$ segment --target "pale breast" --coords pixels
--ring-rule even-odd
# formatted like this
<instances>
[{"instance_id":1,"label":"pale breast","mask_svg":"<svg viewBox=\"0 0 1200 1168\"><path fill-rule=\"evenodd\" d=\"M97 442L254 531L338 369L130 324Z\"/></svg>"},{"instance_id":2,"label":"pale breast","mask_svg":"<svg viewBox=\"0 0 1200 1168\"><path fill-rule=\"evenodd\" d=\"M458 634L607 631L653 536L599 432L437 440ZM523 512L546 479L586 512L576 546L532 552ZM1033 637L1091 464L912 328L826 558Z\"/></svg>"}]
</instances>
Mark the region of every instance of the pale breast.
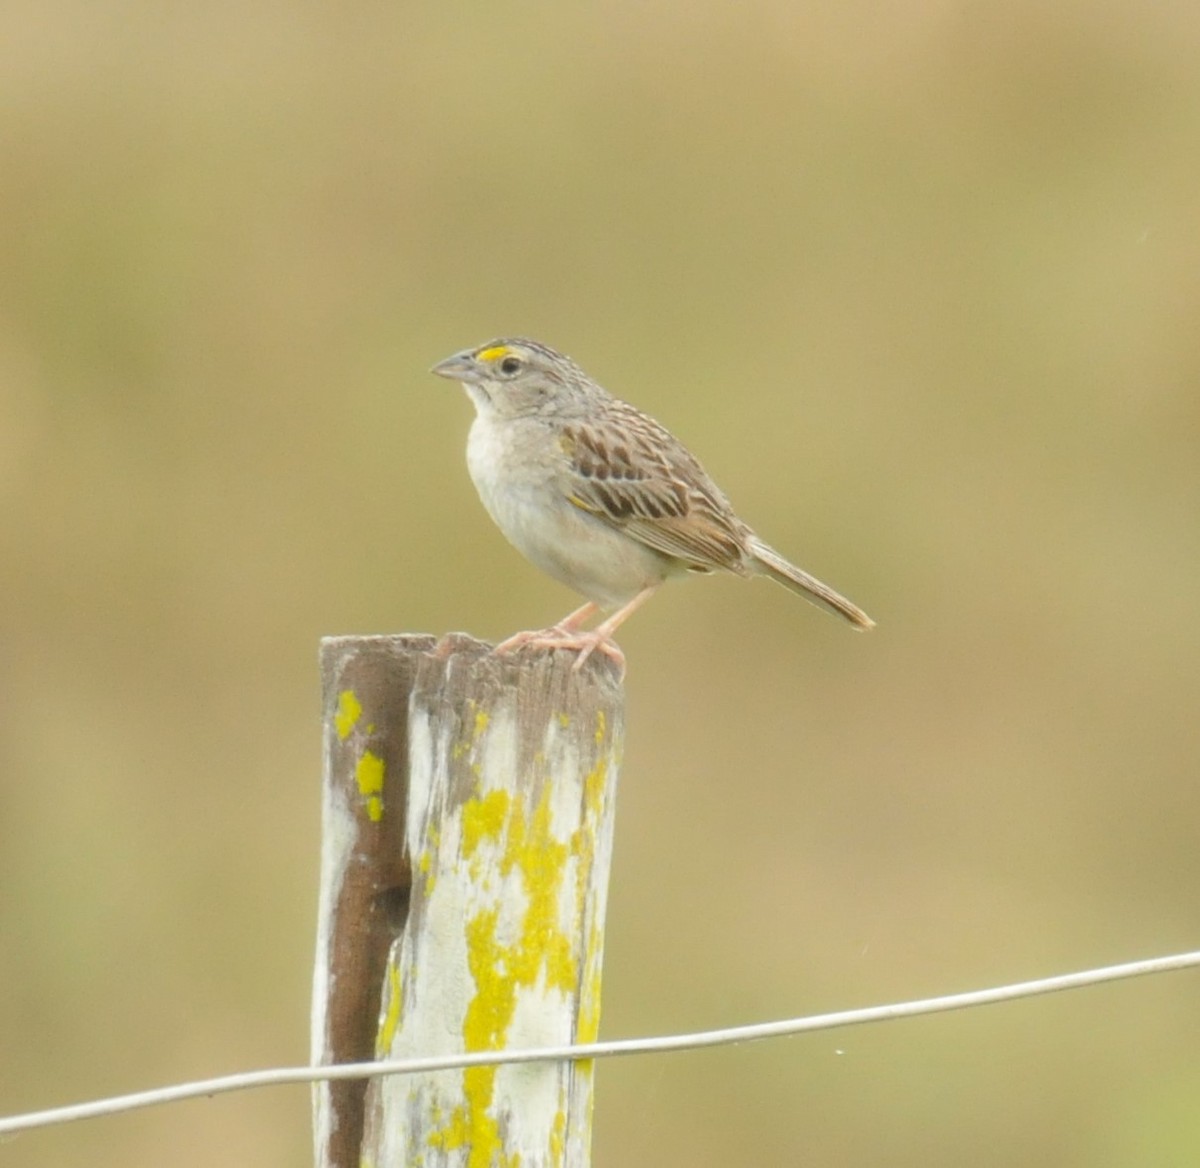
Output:
<instances>
[{"instance_id":1,"label":"pale breast","mask_svg":"<svg viewBox=\"0 0 1200 1168\"><path fill-rule=\"evenodd\" d=\"M542 571L604 607L622 605L644 588L680 570L672 561L574 506L566 498L561 457L541 420L506 420L499 423L481 414L472 425L468 442L468 468L485 508L508 540Z\"/></svg>"}]
</instances>

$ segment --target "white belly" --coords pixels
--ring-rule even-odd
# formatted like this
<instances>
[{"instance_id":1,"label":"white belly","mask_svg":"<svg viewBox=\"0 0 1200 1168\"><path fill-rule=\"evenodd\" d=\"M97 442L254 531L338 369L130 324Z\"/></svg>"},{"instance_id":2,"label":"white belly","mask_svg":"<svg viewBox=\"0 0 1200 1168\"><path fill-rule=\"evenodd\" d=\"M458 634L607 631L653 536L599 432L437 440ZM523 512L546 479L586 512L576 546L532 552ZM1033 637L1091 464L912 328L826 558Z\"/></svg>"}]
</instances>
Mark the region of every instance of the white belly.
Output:
<instances>
[{"instance_id":1,"label":"white belly","mask_svg":"<svg viewBox=\"0 0 1200 1168\"><path fill-rule=\"evenodd\" d=\"M565 466L557 462L546 465L542 433L534 429L529 444L527 422L504 422L504 441L499 441L495 422L481 414L472 425L468 443L468 468L486 509L508 540L541 570L605 608L619 607L646 587L660 582L673 571L671 561L574 506L565 498ZM533 460L524 452L532 444L540 453Z\"/></svg>"}]
</instances>

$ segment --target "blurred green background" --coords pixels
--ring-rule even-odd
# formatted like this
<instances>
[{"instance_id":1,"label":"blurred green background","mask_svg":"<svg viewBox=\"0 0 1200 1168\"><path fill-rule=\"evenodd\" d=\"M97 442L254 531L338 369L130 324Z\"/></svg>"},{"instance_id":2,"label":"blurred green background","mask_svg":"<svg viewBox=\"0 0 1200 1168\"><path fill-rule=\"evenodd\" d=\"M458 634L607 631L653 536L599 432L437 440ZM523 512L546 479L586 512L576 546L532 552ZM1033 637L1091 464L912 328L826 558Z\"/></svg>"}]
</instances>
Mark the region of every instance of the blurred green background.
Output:
<instances>
[{"instance_id":1,"label":"blurred green background","mask_svg":"<svg viewBox=\"0 0 1200 1168\"><path fill-rule=\"evenodd\" d=\"M902 1000L1198 947L1200 619L1200 7L1185 3L845 4L120 4L14 0L0 42L0 655L0 1112L8 1113L224 1072L306 1060L318 841L319 715L316 644L323 633L468 630L491 639L559 617L577 602L508 549L479 506L463 465L469 403L425 370L452 350L515 331L546 339L680 434L766 538L867 608L880 628L862 637L767 584L726 579L671 586L624 629L630 711L609 922L603 1034L618 1038ZM1178 975L984 1010L715 1052L604 1063L598 1071L596 1165L1193 1165L1200 1161L1200 999L1194 974ZM309 1164L308 1093L292 1087L28 1134L0 1146L4 1166Z\"/></svg>"}]
</instances>

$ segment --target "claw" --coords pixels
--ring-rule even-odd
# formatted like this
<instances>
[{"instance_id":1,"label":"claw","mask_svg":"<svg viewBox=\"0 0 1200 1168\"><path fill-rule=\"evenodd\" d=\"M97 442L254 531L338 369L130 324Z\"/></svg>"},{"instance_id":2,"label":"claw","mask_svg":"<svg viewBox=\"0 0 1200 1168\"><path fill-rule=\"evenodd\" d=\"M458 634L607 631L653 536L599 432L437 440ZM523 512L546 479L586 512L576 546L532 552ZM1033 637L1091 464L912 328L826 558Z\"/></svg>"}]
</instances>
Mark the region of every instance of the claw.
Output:
<instances>
[{"instance_id":1,"label":"claw","mask_svg":"<svg viewBox=\"0 0 1200 1168\"><path fill-rule=\"evenodd\" d=\"M612 639L599 631L578 631L558 625L544 630L532 630L516 633L496 646L495 653L506 654L524 647L578 651L578 656L572 667L574 672L579 672L593 652L598 651L613 660L623 673L625 666L624 654Z\"/></svg>"},{"instance_id":2,"label":"claw","mask_svg":"<svg viewBox=\"0 0 1200 1168\"><path fill-rule=\"evenodd\" d=\"M628 602L592 630L583 630L579 626L598 612L598 605L590 601L548 629L518 632L497 645L495 652L503 654L525 646L577 650L579 655L573 666L573 671L578 672L593 652L598 651L613 660L623 676L625 669L625 656L612 638L616 628L656 591L661 581L644 588Z\"/></svg>"},{"instance_id":3,"label":"claw","mask_svg":"<svg viewBox=\"0 0 1200 1168\"><path fill-rule=\"evenodd\" d=\"M626 660L622 651L613 639L598 632L577 634L578 639L587 640L572 667L573 672L579 672L591 654L596 651L610 658L617 666L623 676L626 665Z\"/></svg>"}]
</instances>

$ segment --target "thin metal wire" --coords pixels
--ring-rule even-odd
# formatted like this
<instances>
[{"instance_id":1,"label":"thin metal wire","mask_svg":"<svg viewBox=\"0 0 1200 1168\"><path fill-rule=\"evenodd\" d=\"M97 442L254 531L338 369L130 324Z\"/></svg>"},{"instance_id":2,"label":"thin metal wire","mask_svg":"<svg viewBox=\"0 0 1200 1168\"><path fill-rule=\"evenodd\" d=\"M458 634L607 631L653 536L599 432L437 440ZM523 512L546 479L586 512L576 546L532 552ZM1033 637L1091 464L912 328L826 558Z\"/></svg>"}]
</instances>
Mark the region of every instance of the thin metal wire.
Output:
<instances>
[{"instance_id":1,"label":"thin metal wire","mask_svg":"<svg viewBox=\"0 0 1200 1168\"><path fill-rule=\"evenodd\" d=\"M0 1118L0 1136L184 1100L264 1086L438 1071L475 1066L563 1060L578 1060L699 1049L963 1009L1200 966L1200 950L1018 983L999 987L901 1003L688 1034L520 1050L507 1050L328 1066L283 1068L241 1073L4 1118Z\"/></svg>"}]
</instances>

